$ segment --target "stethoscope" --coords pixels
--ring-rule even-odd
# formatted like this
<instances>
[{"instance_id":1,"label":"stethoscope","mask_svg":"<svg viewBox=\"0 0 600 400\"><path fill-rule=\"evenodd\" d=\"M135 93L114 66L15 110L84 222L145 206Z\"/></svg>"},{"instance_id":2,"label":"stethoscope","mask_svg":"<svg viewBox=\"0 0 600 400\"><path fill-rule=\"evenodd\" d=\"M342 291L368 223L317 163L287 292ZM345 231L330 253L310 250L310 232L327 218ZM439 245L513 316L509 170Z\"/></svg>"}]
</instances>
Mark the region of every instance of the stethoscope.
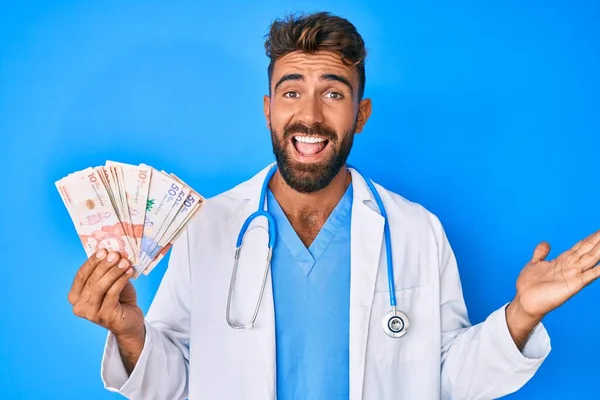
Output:
<instances>
[{"instance_id":1,"label":"stethoscope","mask_svg":"<svg viewBox=\"0 0 600 400\"><path fill-rule=\"evenodd\" d=\"M237 238L233 269L229 289L226 314L226 319L229 326L235 329L253 329L261 303L271 263L272 254L276 241L277 234L274 216L265 210L268 183L278 168L276 163L268 172L261 189L258 209L247 218L241 228ZM242 324L232 321L230 317L230 308L233 289L243 243L244 236L249 226L254 219L261 216L265 217L268 222L268 251L261 289L251 321L247 324ZM408 332L410 322L408 316L401 311L397 310L396 301L391 246L391 238L387 216L383 203L376 189L371 181L363 178L375 198L377 205L384 220L384 235L386 248L387 270L389 293L391 309L382 319L382 326L385 333L392 338L400 338ZM348 165L349 168L353 168L362 176L357 169Z\"/></svg>"}]
</instances>

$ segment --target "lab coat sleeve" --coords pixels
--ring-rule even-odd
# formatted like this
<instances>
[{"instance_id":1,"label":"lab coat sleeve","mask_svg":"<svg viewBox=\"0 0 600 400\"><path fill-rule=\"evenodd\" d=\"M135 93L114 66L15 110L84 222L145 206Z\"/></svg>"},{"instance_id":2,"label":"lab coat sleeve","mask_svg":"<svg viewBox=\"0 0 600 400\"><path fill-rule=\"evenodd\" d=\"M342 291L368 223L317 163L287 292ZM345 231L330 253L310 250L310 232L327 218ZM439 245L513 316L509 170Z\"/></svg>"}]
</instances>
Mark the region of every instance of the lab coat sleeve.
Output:
<instances>
[{"instance_id":1,"label":"lab coat sleeve","mask_svg":"<svg viewBox=\"0 0 600 400\"><path fill-rule=\"evenodd\" d=\"M126 374L114 335L108 333L101 366L101 376L106 389L120 394L129 399L142 399L146 400L159 399L185 399L188 395L189 337L190 323L190 282L188 250L188 235L185 231L173 246L168 266L154 299L145 318L146 337L142 353L131 375Z\"/></svg>"},{"instance_id":2,"label":"lab coat sleeve","mask_svg":"<svg viewBox=\"0 0 600 400\"><path fill-rule=\"evenodd\" d=\"M516 346L508 330L505 311L506 304L490 314L484 322L471 326L468 317L455 256L439 220L434 219L437 232L440 266L440 296L442 339L441 398L445 400L456 400L495 399L517 391L530 380L548 355L551 349L549 337L542 323L537 325L521 353Z\"/></svg>"}]
</instances>

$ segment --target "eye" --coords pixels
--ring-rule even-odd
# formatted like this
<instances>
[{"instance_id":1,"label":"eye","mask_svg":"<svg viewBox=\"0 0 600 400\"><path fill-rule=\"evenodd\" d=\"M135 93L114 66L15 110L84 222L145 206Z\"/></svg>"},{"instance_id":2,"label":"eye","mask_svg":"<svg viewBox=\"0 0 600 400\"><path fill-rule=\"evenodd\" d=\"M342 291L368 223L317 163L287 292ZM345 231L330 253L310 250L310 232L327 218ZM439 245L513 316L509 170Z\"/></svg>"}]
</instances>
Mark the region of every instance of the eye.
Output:
<instances>
[{"instance_id":1,"label":"eye","mask_svg":"<svg viewBox=\"0 0 600 400\"><path fill-rule=\"evenodd\" d=\"M285 93L284 92L283 96L289 98L295 98L299 97L299 93L294 91L289 91Z\"/></svg>"},{"instance_id":2,"label":"eye","mask_svg":"<svg viewBox=\"0 0 600 400\"><path fill-rule=\"evenodd\" d=\"M343 95L341 93L337 92L328 92L327 94L326 92L326 97L327 97L334 100L339 100L343 99Z\"/></svg>"}]
</instances>

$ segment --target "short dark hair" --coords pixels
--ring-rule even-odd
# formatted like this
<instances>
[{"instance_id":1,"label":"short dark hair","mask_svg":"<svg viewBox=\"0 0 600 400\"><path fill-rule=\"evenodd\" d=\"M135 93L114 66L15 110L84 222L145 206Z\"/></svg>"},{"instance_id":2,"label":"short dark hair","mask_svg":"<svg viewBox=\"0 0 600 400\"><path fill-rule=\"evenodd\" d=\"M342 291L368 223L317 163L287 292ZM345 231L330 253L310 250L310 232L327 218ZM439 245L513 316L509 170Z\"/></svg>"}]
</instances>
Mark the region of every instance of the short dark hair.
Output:
<instances>
[{"instance_id":1,"label":"short dark hair","mask_svg":"<svg viewBox=\"0 0 600 400\"><path fill-rule=\"evenodd\" d=\"M315 12L317 13L295 15L291 14L284 18L275 20L271 25L265 43L266 54L270 59L268 70L268 79L270 88L275 61L286 54L297 51L309 54L319 51L333 51L338 53L345 64L356 66L359 74L359 99L363 98L366 80L365 71L366 50L364 41L352 23L341 17L335 16L328 12Z\"/></svg>"}]
</instances>

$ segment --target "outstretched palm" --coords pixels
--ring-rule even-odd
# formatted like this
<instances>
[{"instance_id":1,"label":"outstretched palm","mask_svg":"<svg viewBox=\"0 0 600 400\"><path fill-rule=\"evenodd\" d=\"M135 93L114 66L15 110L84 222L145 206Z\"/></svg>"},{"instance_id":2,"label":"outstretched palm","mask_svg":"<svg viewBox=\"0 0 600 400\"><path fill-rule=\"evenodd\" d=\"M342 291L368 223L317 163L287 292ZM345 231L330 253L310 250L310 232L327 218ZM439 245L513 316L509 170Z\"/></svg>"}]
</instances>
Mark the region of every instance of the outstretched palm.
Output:
<instances>
[{"instance_id":1,"label":"outstretched palm","mask_svg":"<svg viewBox=\"0 0 600 400\"><path fill-rule=\"evenodd\" d=\"M544 260L550 251L550 245L545 242L541 243L536 247L532 259L522 270L517 281L517 292L521 308L529 316L535 319L540 319L549 312L557 308L582 289L600 276L600 266L596 264L600 261L600 231L597 231L551 261Z\"/></svg>"}]
</instances>

